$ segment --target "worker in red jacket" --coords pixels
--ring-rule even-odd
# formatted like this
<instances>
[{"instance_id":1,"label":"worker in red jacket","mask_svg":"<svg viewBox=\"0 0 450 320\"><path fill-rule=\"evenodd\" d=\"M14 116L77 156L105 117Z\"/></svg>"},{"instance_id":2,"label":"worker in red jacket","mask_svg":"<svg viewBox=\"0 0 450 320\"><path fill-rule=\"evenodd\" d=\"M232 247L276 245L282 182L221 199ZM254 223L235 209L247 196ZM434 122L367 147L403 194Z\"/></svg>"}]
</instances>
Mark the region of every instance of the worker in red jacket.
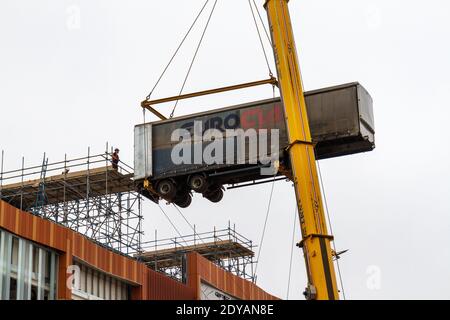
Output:
<instances>
[{"instance_id":1,"label":"worker in red jacket","mask_svg":"<svg viewBox=\"0 0 450 320\"><path fill-rule=\"evenodd\" d=\"M114 151L114 153L112 155L112 165L113 169L118 170L119 156L119 150L117 147Z\"/></svg>"}]
</instances>

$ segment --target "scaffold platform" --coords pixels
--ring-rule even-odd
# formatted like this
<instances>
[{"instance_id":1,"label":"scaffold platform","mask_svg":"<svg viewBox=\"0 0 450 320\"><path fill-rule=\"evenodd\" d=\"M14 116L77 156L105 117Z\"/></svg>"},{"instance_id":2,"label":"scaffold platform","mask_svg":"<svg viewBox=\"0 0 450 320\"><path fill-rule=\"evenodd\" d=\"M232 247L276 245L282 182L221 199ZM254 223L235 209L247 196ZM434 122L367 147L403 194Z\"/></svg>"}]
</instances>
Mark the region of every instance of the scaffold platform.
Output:
<instances>
[{"instance_id":1,"label":"scaffold platform","mask_svg":"<svg viewBox=\"0 0 450 320\"><path fill-rule=\"evenodd\" d=\"M152 264L156 260L159 266L164 268L173 267L179 264L177 257L176 259L177 254L190 252L194 251L207 258L210 260L219 260L232 258L249 257L254 256L254 252L241 244L230 240L222 240L224 241L219 241L186 246L181 246L168 249L157 250L155 251L145 252L137 256L142 261Z\"/></svg>"},{"instance_id":2,"label":"scaffold platform","mask_svg":"<svg viewBox=\"0 0 450 320\"><path fill-rule=\"evenodd\" d=\"M125 254L129 254L141 251L142 225L142 198L135 188L133 177L133 169L121 160L115 169L112 165L112 153L107 150L103 153L91 155L89 149L87 157L78 158L49 163L45 155L42 165L27 167L22 159L22 168L13 170L3 170L3 153L0 174L0 199L20 209L70 228L105 246Z\"/></svg>"},{"instance_id":3,"label":"scaffold platform","mask_svg":"<svg viewBox=\"0 0 450 320\"><path fill-rule=\"evenodd\" d=\"M138 260L144 262L151 268L179 280L182 278L183 256L189 252L196 252L224 269L249 280L254 280L253 267L255 254L253 250L255 247L251 241L238 233L229 225L227 229L215 230L211 232L197 233L175 238L156 240L142 243L142 249L143 251L134 255Z\"/></svg>"},{"instance_id":4,"label":"scaffold platform","mask_svg":"<svg viewBox=\"0 0 450 320\"><path fill-rule=\"evenodd\" d=\"M122 173L110 166L106 166L87 170L72 172L47 177L42 181L39 179L30 180L7 185L3 185L1 191L3 199L17 207L22 200L22 206L26 208L32 206L35 202L41 181L45 184L45 188L46 204L53 204L85 199L87 194L92 197L102 196L107 194L134 191L133 173Z\"/></svg>"}]
</instances>

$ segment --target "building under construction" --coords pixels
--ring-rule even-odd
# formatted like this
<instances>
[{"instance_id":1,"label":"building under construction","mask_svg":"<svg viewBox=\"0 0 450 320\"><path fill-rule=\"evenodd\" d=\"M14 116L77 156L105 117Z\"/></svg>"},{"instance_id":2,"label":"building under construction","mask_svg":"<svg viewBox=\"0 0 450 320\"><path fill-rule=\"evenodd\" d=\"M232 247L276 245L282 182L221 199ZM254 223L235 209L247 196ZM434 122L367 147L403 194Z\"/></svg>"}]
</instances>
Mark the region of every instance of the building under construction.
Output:
<instances>
[{"instance_id":1,"label":"building under construction","mask_svg":"<svg viewBox=\"0 0 450 320\"><path fill-rule=\"evenodd\" d=\"M0 258L1 263L0 299L228 299L271 299L275 298L255 285L253 269L254 255L252 242L236 232L234 226L205 233L197 233L194 227L193 234L170 239L155 239L151 241L143 241L142 218L142 202L145 201L133 182L133 169L122 162L116 169L111 166L111 152L92 155L88 152L86 157L49 163L45 155L41 165L6 171L2 169L0 173Z\"/></svg>"}]
</instances>

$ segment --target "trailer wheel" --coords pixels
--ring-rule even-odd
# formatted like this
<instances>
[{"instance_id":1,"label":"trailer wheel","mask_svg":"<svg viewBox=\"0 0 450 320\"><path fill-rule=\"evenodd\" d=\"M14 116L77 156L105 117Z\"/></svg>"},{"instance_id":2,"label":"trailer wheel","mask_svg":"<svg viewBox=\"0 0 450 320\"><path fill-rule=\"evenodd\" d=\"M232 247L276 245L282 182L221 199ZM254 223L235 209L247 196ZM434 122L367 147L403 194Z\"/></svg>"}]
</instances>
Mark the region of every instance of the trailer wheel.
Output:
<instances>
[{"instance_id":1,"label":"trailer wheel","mask_svg":"<svg viewBox=\"0 0 450 320\"><path fill-rule=\"evenodd\" d=\"M224 194L222 189L220 188L203 195L207 198L207 199L214 203L220 202L222 199Z\"/></svg>"},{"instance_id":2,"label":"trailer wheel","mask_svg":"<svg viewBox=\"0 0 450 320\"><path fill-rule=\"evenodd\" d=\"M176 198L174 202L176 205L182 208L188 208L192 201L192 198L190 194L188 193L186 193L182 195L181 196Z\"/></svg>"},{"instance_id":3,"label":"trailer wheel","mask_svg":"<svg viewBox=\"0 0 450 320\"><path fill-rule=\"evenodd\" d=\"M190 188L196 192L200 193L204 193L207 189L208 188L208 184L205 176L196 174L198 175L193 175L189 180L188 184Z\"/></svg>"},{"instance_id":4,"label":"trailer wheel","mask_svg":"<svg viewBox=\"0 0 450 320\"><path fill-rule=\"evenodd\" d=\"M170 200L174 198L176 194L176 186L171 180L167 179L159 182L157 186L157 191L159 195L165 199Z\"/></svg>"}]
</instances>

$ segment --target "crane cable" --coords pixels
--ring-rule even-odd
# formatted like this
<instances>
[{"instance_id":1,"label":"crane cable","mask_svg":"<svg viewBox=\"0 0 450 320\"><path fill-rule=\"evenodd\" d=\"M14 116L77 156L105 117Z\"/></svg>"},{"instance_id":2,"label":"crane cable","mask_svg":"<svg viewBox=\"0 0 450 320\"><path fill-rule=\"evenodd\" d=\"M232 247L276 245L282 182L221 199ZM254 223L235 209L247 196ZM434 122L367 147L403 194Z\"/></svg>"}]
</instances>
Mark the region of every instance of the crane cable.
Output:
<instances>
[{"instance_id":1,"label":"crane cable","mask_svg":"<svg viewBox=\"0 0 450 320\"><path fill-rule=\"evenodd\" d=\"M156 88L160 82L165 73L168 69L178 52L182 46L201 15L209 1L210 0L206 0L193 22L186 33L185 34L182 40L178 46L161 74L153 87L150 92L145 99L149 100L153 92Z\"/></svg>"},{"instance_id":2,"label":"crane cable","mask_svg":"<svg viewBox=\"0 0 450 320\"><path fill-rule=\"evenodd\" d=\"M294 221L293 226L292 239L290 257L289 269L288 278L287 291L286 300L288 300L289 299L290 287L291 273L292 269L293 255L295 244L295 232L297 228L296 229L297 213L297 208L298 210L297 203L296 202L294 213Z\"/></svg>"},{"instance_id":3,"label":"crane cable","mask_svg":"<svg viewBox=\"0 0 450 320\"><path fill-rule=\"evenodd\" d=\"M150 100L152 94L158 85L171 64L187 38L198 20L205 8L209 2L209 0L206 0L202 7L195 18L193 22L188 29L183 38L177 47L175 51L171 57L169 61L158 78L156 82L146 98L146 100ZM143 123L145 123L145 120L146 108L143 108ZM147 152L146 150L145 165L145 170L147 170ZM146 128L144 125L144 131L145 141L147 136L145 130L146 132ZM147 143L146 140L145 143Z\"/></svg>"},{"instance_id":4,"label":"crane cable","mask_svg":"<svg viewBox=\"0 0 450 320\"><path fill-rule=\"evenodd\" d=\"M272 183L270 195L265 218L262 234L259 246L257 257L255 268L253 276L254 280L255 285L256 284L257 274L257 270L259 262L260 256L262 250L263 244L268 218L270 211L274 188L276 175L274 175L274 178Z\"/></svg>"},{"instance_id":5,"label":"crane cable","mask_svg":"<svg viewBox=\"0 0 450 320\"><path fill-rule=\"evenodd\" d=\"M167 214L162 208L160 204L158 204L158 206L161 211L167 219L171 225L178 234L183 240L186 245L188 245L187 241L185 239L179 231L171 220L170 218Z\"/></svg>"},{"instance_id":6,"label":"crane cable","mask_svg":"<svg viewBox=\"0 0 450 320\"><path fill-rule=\"evenodd\" d=\"M169 61L158 78L155 84L145 99L149 101L152 94L158 85L171 64L187 38L201 15L209 2L209 0L206 0L193 22L188 29L180 43L171 57ZM191 71L204 37L217 3L217 0L215 0L214 4L209 16L201 37L198 44L195 52L179 93L181 95L188 79ZM253 7L250 0L248 1L258 35L261 46L268 69L270 77L273 77L273 73L270 67L267 54L264 46L260 30L258 25ZM271 47L273 47L266 27L264 23L257 5L256 6L255 0L253 0L253 4L255 8L260 21L263 27L264 32ZM169 118L173 118L176 108L178 104L179 100L176 101ZM275 85L273 89L275 92Z\"/></svg>"},{"instance_id":7,"label":"crane cable","mask_svg":"<svg viewBox=\"0 0 450 320\"><path fill-rule=\"evenodd\" d=\"M256 4L255 0L253 0L253 3L256 9L260 21L263 26L264 31L268 41L270 44L271 48L273 48L272 42L269 35L266 27L262 18L259 10L257 5Z\"/></svg>"},{"instance_id":8,"label":"crane cable","mask_svg":"<svg viewBox=\"0 0 450 320\"><path fill-rule=\"evenodd\" d=\"M273 74L271 70L268 58L264 45L259 28L254 11L251 1L252 0L248 0L248 4L249 4L253 19L257 32L260 43L264 56L266 62L270 77L273 77ZM263 25L264 29L265 29L264 23ZM259 14L259 10L258 13L259 17L260 16ZM270 40L269 43L271 43Z\"/></svg>"},{"instance_id":9,"label":"crane cable","mask_svg":"<svg viewBox=\"0 0 450 320\"><path fill-rule=\"evenodd\" d=\"M330 215L329 212L327 199L324 187L321 171L319 161L317 161L317 166L319 175L320 183L324 200L325 208L327 216L327 218L330 230L330 234L333 234L333 232ZM342 291L343 299L346 300L344 285L339 262L337 254L335 259L337 267L341 288ZM336 245L335 241L332 241L333 249L335 253L337 253L336 249Z\"/></svg>"},{"instance_id":10,"label":"crane cable","mask_svg":"<svg viewBox=\"0 0 450 320\"><path fill-rule=\"evenodd\" d=\"M195 229L185 216L178 207L174 204L173 205L182 217L184 220L190 227L193 231L194 233L194 237L197 233L198 236L198 234ZM199 239L203 244L205 243L201 237L199 237Z\"/></svg>"},{"instance_id":11,"label":"crane cable","mask_svg":"<svg viewBox=\"0 0 450 320\"><path fill-rule=\"evenodd\" d=\"M218 0L215 0L214 4L211 11L204 29L198 44L196 48L196 50L192 59L188 70L181 88L178 95L181 95L188 79L194 63L201 45L202 43L207 30L212 16L215 10L216 6ZM173 118L175 110L178 104L179 100L176 100L175 104L169 118Z\"/></svg>"}]
</instances>

